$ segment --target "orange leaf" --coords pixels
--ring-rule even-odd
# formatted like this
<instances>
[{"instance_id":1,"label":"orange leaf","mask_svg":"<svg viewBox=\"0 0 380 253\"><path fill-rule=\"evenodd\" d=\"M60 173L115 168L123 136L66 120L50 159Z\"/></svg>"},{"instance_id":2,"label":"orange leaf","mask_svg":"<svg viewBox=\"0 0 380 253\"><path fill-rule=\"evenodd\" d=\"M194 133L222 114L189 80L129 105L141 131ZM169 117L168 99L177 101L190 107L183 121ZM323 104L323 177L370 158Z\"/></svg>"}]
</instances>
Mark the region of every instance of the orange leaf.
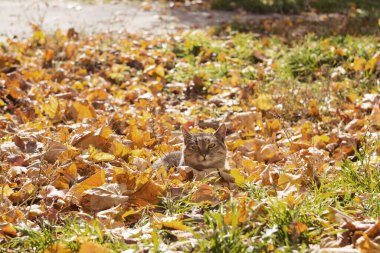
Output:
<instances>
[{"instance_id":1,"label":"orange leaf","mask_svg":"<svg viewBox=\"0 0 380 253\"><path fill-rule=\"evenodd\" d=\"M81 244L79 251L79 253L113 253L113 251L109 249L102 245L96 243L90 242L85 242Z\"/></svg>"}]
</instances>

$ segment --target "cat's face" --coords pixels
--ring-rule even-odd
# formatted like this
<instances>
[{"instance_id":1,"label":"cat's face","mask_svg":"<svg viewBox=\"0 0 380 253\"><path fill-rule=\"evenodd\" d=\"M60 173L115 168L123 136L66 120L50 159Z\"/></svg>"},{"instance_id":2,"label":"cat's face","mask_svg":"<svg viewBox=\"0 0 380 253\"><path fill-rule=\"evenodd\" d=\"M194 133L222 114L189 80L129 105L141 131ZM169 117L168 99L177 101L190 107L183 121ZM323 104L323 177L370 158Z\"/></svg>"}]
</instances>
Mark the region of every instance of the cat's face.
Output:
<instances>
[{"instance_id":1,"label":"cat's face","mask_svg":"<svg viewBox=\"0 0 380 253\"><path fill-rule=\"evenodd\" d=\"M184 157L185 165L192 167L195 169L200 170L210 168L220 168L224 167L227 151L224 141L226 133L226 128L223 123L216 132L212 133L197 133L195 134L189 133L186 129L182 128L184 140L185 147L184 148Z\"/></svg>"}]
</instances>

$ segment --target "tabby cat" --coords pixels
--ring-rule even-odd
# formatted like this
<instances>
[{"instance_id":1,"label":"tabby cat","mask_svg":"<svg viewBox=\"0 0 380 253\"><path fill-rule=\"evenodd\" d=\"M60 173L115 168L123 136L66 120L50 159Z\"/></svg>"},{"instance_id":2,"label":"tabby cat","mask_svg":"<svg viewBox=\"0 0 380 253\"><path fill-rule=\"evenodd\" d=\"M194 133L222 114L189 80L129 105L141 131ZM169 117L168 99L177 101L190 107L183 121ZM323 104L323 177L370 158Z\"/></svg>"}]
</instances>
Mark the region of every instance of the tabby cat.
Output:
<instances>
[{"instance_id":1,"label":"tabby cat","mask_svg":"<svg viewBox=\"0 0 380 253\"><path fill-rule=\"evenodd\" d=\"M159 159L153 164L153 168L157 169L163 166L167 168L183 166L188 166L197 171L208 171L213 170L218 172L219 176L226 180L228 182L232 182L233 178L227 173L228 167L226 158L227 156L227 148L224 142L226 134L226 127L223 123L214 133L190 133L186 128L182 127L182 132L184 140L184 145L182 151L172 152Z\"/></svg>"}]
</instances>

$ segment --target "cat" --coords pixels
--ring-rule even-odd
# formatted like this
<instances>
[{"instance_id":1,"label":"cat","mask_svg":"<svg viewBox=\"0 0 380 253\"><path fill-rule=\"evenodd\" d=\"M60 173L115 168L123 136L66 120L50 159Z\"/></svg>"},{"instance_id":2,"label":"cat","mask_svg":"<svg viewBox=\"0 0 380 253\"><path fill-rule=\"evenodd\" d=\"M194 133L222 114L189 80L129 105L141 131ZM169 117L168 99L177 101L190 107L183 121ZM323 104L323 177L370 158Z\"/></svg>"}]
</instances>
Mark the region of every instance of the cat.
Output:
<instances>
[{"instance_id":1,"label":"cat","mask_svg":"<svg viewBox=\"0 0 380 253\"><path fill-rule=\"evenodd\" d=\"M153 168L157 169L163 166L167 169L174 167L187 166L192 168L196 172L213 171L218 173L220 177L228 182L232 182L234 181L232 176L228 174L229 167L227 161L227 147L225 143L226 132L227 130L225 124L221 124L217 130L213 133L191 133L184 127L181 128L184 141L183 150L169 153L156 161L152 166Z\"/></svg>"}]
</instances>

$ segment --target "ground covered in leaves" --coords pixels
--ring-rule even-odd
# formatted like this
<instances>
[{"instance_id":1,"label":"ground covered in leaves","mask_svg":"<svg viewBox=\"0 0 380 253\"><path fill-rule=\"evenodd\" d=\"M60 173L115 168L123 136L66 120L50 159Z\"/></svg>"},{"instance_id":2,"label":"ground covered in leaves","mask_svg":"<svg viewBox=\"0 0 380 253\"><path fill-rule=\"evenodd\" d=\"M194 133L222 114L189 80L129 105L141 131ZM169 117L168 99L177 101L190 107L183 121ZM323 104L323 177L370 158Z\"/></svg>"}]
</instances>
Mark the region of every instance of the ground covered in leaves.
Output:
<instances>
[{"instance_id":1,"label":"ground covered in leaves","mask_svg":"<svg viewBox=\"0 0 380 253\"><path fill-rule=\"evenodd\" d=\"M229 28L207 31L196 31L164 37L116 36L105 35L91 36L79 35L74 29L49 35L35 27L34 36L24 41L6 41L0 47L0 199L0 234L1 250L5 252L233 252L307 252L325 248L325 252L378 252L380 248L380 142L379 138L380 120L380 42L378 37L364 36L359 37L341 36L320 38L310 35L292 41L281 37L238 33ZM232 189L216 177L192 182L190 173L152 169L151 164L164 154L181 148L180 125L196 130L213 131L223 119L228 127L226 142L229 149L229 161L236 186Z\"/></svg>"}]
</instances>

